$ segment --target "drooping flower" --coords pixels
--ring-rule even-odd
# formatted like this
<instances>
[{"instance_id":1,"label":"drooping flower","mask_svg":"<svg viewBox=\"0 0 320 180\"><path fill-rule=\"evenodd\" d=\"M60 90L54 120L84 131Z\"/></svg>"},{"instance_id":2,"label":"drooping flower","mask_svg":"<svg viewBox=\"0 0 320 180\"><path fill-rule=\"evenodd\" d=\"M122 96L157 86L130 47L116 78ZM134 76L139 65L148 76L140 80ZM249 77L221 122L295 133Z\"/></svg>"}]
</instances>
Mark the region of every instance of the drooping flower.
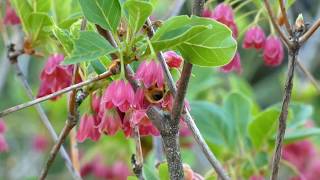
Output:
<instances>
[{"instance_id":1,"label":"drooping flower","mask_svg":"<svg viewBox=\"0 0 320 180\"><path fill-rule=\"evenodd\" d=\"M0 134L4 134L6 130L6 125L3 119L0 119Z\"/></svg>"},{"instance_id":2,"label":"drooping flower","mask_svg":"<svg viewBox=\"0 0 320 180\"><path fill-rule=\"evenodd\" d=\"M100 132L101 133L105 133L109 135L114 135L117 131L121 129L122 125L121 119L118 112L114 109L106 109L101 117L101 121L99 125L98 124L98 128Z\"/></svg>"},{"instance_id":3,"label":"drooping flower","mask_svg":"<svg viewBox=\"0 0 320 180\"><path fill-rule=\"evenodd\" d=\"M160 88L162 88L164 84L164 78L163 71L160 64L157 62L153 60L149 61L143 61L139 66L135 75L135 77L136 79L141 81L144 85L144 87L148 88L155 85Z\"/></svg>"},{"instance_id":4,"label":"drooping flower","mask_svg":"<svg viewBox=\"0 0 320 180\"><path fill-rule=\"evenodd\" d=\"M46 137L43 135L37 134L37 135L33 137L32 142L32 147L35 151L40 152L41 152L45 151L48 147L49 143L47 137Z\"/></svg>"},{"instance_id":5,"label":"drooping flower","mask_svg":"<svg viewBox=\"0 0 320 180\"><path fill-rule=\"evenodd\" d=\"M275 36L269 36L266 41L265 44L263 54L264 63L269 66L270 66L274 67L279 65L282 63L284 56L284 52L282 44L280 40Z\"/></svg>"},{"instance_id":6,"label":"drooping flower","mask_svg":"<svg viewBox=\"0 0 320 180\"><path fill-rule=\"evenodd\" d=\"M44 68L41 73L40 78L41 79L40 86L37 97L41 97L55 92L71 85L73 69L72 65L67 66L63 66L59 64L64 60L64 56L61 54L55 54L51 56L50 56L47 61ZM57 100L57 96L56 98L52 98L52 100Z\"/></svg>"},{"instance_id":7,"label":"drooping flower","mask_svg":"<svg viewBox=\"0 0 320 180\"><path fill-rule=\"evenodd\" d=\"M179 68L181 65L183 59L182 58L182 57L173 51L168 51L164 53L164 57L168 66L171 68Z\"/></svg>"},{"instance_id":8,"label":"drooping flower","mask_svg":"<svg viewBox=\"0 0 320 180\"><path fill-rule=\"evenodd\" d=\"M9 2L10 1L7 1L6 12L5 11L4 24L7 25L16 25L21 23L20 19L17 15L15 11L11 6Z\"/></svg>"},{"instance_id":9,"label":"drooping flower","mask_svg":"<svg viewBox=\"0 0 320 180\"><path fill-rule=\"evenodd\" d=\"M5 138L1 133L0 135L0 153L3 152L7 152L9 149L9 147Z\"/></svg>"},{"instance_id":10,"label":"drooping flower","mask_svg":"<svg viewBox=\"0 0 320 180\"><path fill-rule=\"evenodd\" d=\"M101 134L100 133L98 127L98 123L95 116L91 114L87 114L86 112L81 118L79 127L76 137L79 142L83 142L84 140L88 138L92 140L92 141L96 141L99 140Z\"/></svg>"},{"instance_id":11,"label":"drooping flower","mask_svg":"<svg viewBox=\"0 0 320 180\"><path fill-rule=\"evenodd\" d=\"M93 112L95 113L99 113L101 101L101 96L96 93L95 92L92 96L91 104Z\"/></svg>"},{"instance_id":12,"label":"drooping flower","mask_svg":"<svg viewBox=\"0 0 320 180\"><path fill-rule=\"evenodd\" d=\"M213 11L213 13L211 17L216 20L224 24L229 27L232 31L234 39L238 37L238 28L235 22L234 15L234 13L232 7L227 4L223 3L221 3L217 5Z\"/></svg>"},{"instance_id":13,"label":"drooping flower","mask_svg":"<svg viewBox=\"0 0 320 180\"><path fill-rule=\"evenodd\" d=\"M209 8L204 8L202 15L202 17L206 17L211 18L213 15L212 9L211 11Z\"/></svg>"},{"instance_id":14,"label":"drooping flower","mask_svg":"<svg viewBox=\"0 0 320 180\"><path fill-rule=\"evenodd\" d=\"M129 82L127 82L124 80L116 80L111 83L107 88L102 97L101 101L101 105L108 109L115 107L119 108L120 112L125 112L133 105L134 101L134 92L132 87Z\"/></svg>"},{"instance_id":15,"label":"drooping flower","mask_svg":"<svg viewBox=\"0 0 320 180\"><path fill-rule=\"evenodd\" d=\"M233 71L235 71L240 74L242 71L241 61L240 54L237 52L233 58L230 62L229 64L225 65L219 69L223 72L226 73Z\"/></svg>"},{"instance_id":16,"label":"drooping flower","mask_svg":"<svg viewBox=\"0 0 320 180\"><path fill-rule=\"evenodd\" d=\"M243 48L252 48L259 49L263 48L266 38L265 34L263 30L260 26L255 26L250 28L249 28L245 35L245 37L243 43Z\"/></svg>"}]
</instances>

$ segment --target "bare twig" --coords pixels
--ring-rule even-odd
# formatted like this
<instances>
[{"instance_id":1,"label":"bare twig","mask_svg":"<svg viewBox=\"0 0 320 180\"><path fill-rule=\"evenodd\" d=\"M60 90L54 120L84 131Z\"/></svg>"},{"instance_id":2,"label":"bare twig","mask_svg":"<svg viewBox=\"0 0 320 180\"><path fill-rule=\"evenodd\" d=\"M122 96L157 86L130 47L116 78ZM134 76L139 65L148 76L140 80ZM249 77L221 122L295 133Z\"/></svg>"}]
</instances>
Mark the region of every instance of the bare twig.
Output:
<instances>
[{"instance_id":1,"label":"bare twig","mask_svg":"<svg viewBox=\"0 0 320 180\"><path fill-rule=\"evenodd\" d=\"M293 36L293 32L291 28L287 14L285 5L284 0L279 0L280 7L282 15L284 19L284 23L287 31L290 36Z\"/></svg>"},{"instance_id":2,"label":"bare twig","mask_svg":"<svg viewBox=\"0 0 320 180\"><path fill-rule=\"evenodd\" d=\"M296 62L300 70L304 73L311 83L312 83L319 93L320 93L320 86L316 79L314 77L311 73L299 60L298 58L297 62Z\"/></svg>"},{"instance_id":3,"label":"bare twig","mask_svg":"<svg viewBox=\"0 0 320 180\"><path fill-rule=\"evenodd\" d=\"M264 0L264 3L268 13L271 21L278 34L279 34L282 40L283 40L287 47L292 47L292 44L286 36L281 30L279 25L277 24L276 19L274 16L274 13L273 15L272 10L268 0Z\"/></svg>"},{"instance_id":4,"label":"bare twig","mask_svg":"<svg viewBox=\"0 0 320 180\"><path fill-rule=\"evenodd\" d=\"M136 154L132 156L132 159L133 171L138 179L140 180L144 180L143 173L143 155L142 151L140 137L139 128L136 124L133 129L134 129L134 137L136 148Z\"/></svg>"},{"instance_id":5,"label":"bare twig","mask_svg":"<svg viewBox=\"0 0 320 180\"><path fill-rule=\"evenodd\" d=\"M20 79L21 83L25 89L28 96L32 101L34 98L32 90L28 83L26 78L22 72L17 62L17 56L11 57L9 56L9 59L11 63L15 66L16 74L17 72L17 77ZM58 137L50 122L41 105L37 103L35 107L39 114L41 120L45 126L48 130L51 136L55 143L58 139ZM75 171L74 167L73 167L70 159L69 156L63 146L62 148L61 146L60 153L68 169L72 175L75 179L79 179L80 177L79 173L76 171ZM12 45L11 50L15 51L14 50L13 47ZM10 53L8 53L9 54L10 56Z\"/></svg>"},{"instance_id":6,"label":"bare twig","mask_svg":"<svg viewBox=\"0 0 320 180\"><path fill-rule=\"evenodd\" d=\"M35 99L35 100L24 103L7 109L1 112L0 113L0 117L2 117L9 114L23 109L34 105L50 99L68 92L73 90L90 84L109 77L113 75L118 73L118 70L114 69L110 69L110 70L103 73L93 78L87 80L68 87L51 94L44 96L40 98Z\"/></svg>"},{"instance_id":7,"label":"bare twig","mask_svg":"<svg viewBox=\"0 0 320 180\"><path fill-rule=\"evenodd\" d=\"M299 38L299 43L302 44L306 42L318 29L320 25L320 19L318 19L310 28L303 36Z\"/></svg>"}]
</instances>

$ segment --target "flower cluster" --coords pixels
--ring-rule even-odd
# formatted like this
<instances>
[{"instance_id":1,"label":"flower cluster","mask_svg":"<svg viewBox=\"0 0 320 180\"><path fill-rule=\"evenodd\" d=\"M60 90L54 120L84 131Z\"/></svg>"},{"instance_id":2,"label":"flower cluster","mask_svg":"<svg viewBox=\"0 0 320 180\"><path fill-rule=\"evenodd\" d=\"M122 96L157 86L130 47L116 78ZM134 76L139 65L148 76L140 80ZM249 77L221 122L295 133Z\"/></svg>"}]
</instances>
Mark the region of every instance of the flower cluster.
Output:
<instances>
[{"instance_id":1,"label":"flower cluster","mask_svg":"<svg viewBox=\"0 0 320 180\"><path fill-rule=\"evenodd\" d=\"M9 149L9 147L5 138L4 135L6 131L6 126L4 120L0 119L0 153L3 152L7 152Z\"/></svg>"},{"instance_id":2,"label":"flower cluster","mask_svg":"<svg viewBox=\"0 0 320 180\"><path fill-rule=\"evenodd\" d=\"M41 73L40 78L41 81L40 86L37 97L41 97L50 94L67 87L71 85L72 76L73 70L73 66L71 65L67 66L63 66L59 64L64 60L64 56L61 54L55 54L51 56L50 56L47 61L44 68ZM56 97L51 100L55 100L58 98Z\"/></svg>"},{"instance_id":3,"label":"flower cluster","mask_svg":"<svg viewBox=\"0 0 320 180\"><path fill-rule=\"evenodd\" d=\"M238 28L235 21L234 14L232 7L227 4L223 3L221 3L217 5L213 11L206 9L203 12L203 17L206 17L214 19L219 22L224 24L230 28L232 32L233 37L236 38L238 37ZM220 68L221 71L226 73L228 72L235 71L240 74L242 71L241 61L240 54L237 52L231 61L226 65Z\"/></svg>"},{"instance_id":4,"label":"flower cluster","mask_svg":"<svg viewBox=\"0 0 320 180\"><path fill-rule=\"evenodd\" d=\"M154 60L146 60L141 62L134 77L137 81L141 83L141 87L134 90L130 83L126 80L121 79L112 81L100 96L98 93L93 94L91 101L91 105L92 109L90 113L86 113L82 116L77 134L77 139L81 142L88 138L96 142L100 137L102 133L109 135L114 135L121 129L128 138L133 135L133 127L137 126L139 128L140 136L151 135L157 136L159 133L147 116L146 111L150 105L155 105L167 111L171 111L173 103L173 97L169 92L165 92L165 84L163 71L160 63ZM170 68L179 68L183 58L172 51L164 53L167 63ZM183 132L186 134L189 132Z\"/></svg>"}]
</instances>

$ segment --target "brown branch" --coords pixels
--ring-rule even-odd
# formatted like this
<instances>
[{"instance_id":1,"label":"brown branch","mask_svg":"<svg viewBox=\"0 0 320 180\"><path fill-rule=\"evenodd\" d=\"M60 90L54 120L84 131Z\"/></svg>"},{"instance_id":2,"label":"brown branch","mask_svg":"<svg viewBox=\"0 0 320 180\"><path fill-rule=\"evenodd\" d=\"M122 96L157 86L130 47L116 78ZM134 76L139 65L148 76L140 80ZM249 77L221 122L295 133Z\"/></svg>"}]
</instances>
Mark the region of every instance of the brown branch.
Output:
<instances>
[{"instance_id":1,"label":"brown branch","mask_svg":"<svg viewBox=\"0 0 320 180\"><path fill-rule=\"evenodd\" d=\"M299 59L297 59L297 62L296 62L299 68L305 75L314 86L320 94L320 86L316 79L314 77L308 69L301 63Z\"/></svg>"},{"instance_id":2,"label":"brown branch","mask_svg":"<svg viewBox=\"0 0 320 180\"><path fill-rule=\"evenodd\" d=\"M9 114L23 109L34 105L58 96L73 90L87 85L91 84L100 80L105 79L119 72L119 67L115 67L106 72L103 73L95 77L68 87L51 94L44 96L40 98L35 99L35 100L24 103L7 109L1 112L0 113L0 117L2 117Z\"/></svg>"},{"instance_id":3,"label":"brown branch","mask_svg":"<svg viewBox=\"0 0 320 180\"><path fill-rule=\"evenodd\" d=\"M272 163L272 174L270 179L273 180L277 180L278 173L279 169L279 165L281 158L281 154L283 141L285 133L286 127L286 122L288 113L288 109L290 101L292 90L293 84L294 70L297 58L297 54L299 50L298 48L294 50L289 49L289 68L288 70L284 93L281 110L278 121L279 123L278 131L276 141L276 145Z\"/></svg>"},{"instance_id":4,"label":"brown branch","mask_svg":"<svg viewBox=\"0 0 320 180\"><path fill-rule=\"evenodd\" d=\"M284 5L284 0L279 0L280 7L282 15L284 19L284 23L287 31L290 36L293 36L293 32L291 28L291 25L290 25L286 10L285 3Z\"/></svg>"},{"instance_id":5,"label":"brown branch","mask_svg":"<svg viewBox=\"0 0 320 180\"><path fill-rule=\"evenodd\" d=\"M138 179L140 180L144 180L143 173L143 155L142 151L140 137L139 128L136 124L133 129L134 129L134 137L136 148L136 154L133 154L132 159L133 171Z\"/></svg>"},{"instance_id":6,"label":"brown branch","mask_svg":"<svg viewBox=\"0 0 320 180\"><path fill-rule=\"evenodd\" d=\"M271 21L275 29L280 36L280 37L283 41L288 48L289 46L289 48L293 46L292 44L286 36L281 30L279 25L277 24L276 19L273 14L272 11L271 7L268 0L264 0L264 3L268 13Z\"/></svg>"},{"instance_id":7,"label":"brown branch","mask_svg":"<svg viewBox=\"0 0 320 180\"><path fill-rule=\"evenodd\" d=\"M299 38L299 43L302 44L306 42L318 29L320 25L320 19L318 19L310 28L303 36Z\"/></svg>"}]
</instances>

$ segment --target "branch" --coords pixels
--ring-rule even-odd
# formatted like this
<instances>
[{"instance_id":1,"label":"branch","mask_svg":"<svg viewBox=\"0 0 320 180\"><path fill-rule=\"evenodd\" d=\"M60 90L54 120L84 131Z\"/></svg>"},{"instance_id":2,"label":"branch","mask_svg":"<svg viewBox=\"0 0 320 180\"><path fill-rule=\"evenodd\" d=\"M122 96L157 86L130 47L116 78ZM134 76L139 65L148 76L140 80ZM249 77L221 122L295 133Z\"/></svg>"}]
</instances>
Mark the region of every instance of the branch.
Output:
<instances>
[{"instance_id":1,"label":"branch","mask_svg":"<svg viewBox=\"0 0 320 180\"><path fill-rule=\"evenodd\" d=\"M291 28L291 25L290 25L286 10L285 3L284 5L284 0L279 0L280 7L282 15L284 19L284 22L286 29L290 36L293 36L293 32Z\"/></svg>"},{"instance_id":2,"label":"branch","mask_svg":"<svg viewBox=\"0 0 320 180\"><path fill-rule=\"evenodd\" d=\"M287 79L286 81L284 95L280 114L278 122L279 122L278 133L277 132L276 145L274 155L272 163L272 174L270 179L273 180L277 180L278 173L281 156L282 146L286 128L286 122L288 113L288 109L290 101L293 84L294 70L297 58L297 54L299 50L300 49L296 49L295 51L289 50L289 67L287 75Z\"/></svg>"},{"instance_id":3,"label":"branch","mask_svg":"<svg viewBox=\"0 0 320 180\"><path fill-rule=\"evenodd\" d=\"M320 93L320 87L317 81L311 73L299 60L298 58L297 60L297 64L300 70L304 73L311 83L312 83L319 93Z\"/></svg>"},{"instance_id":4,"label":"branch","mask_svg":"<svg viewBox=\"0 0 320 180\"><path fill-rule=\"evenodd\" d=\"M141 145L139 130L139 128L136 124L133 129L134 129L134 137L136 148L136 154L134 154L132 155L132 159L133 171L138 179L140 180L144 180L143 173L143 155Z\"/></svg>"},{"instance_id":5,"label":"branch","mask_svg":"<svg viewBox=\"0 0 320 180\"><path fill-rule=\"evenodd\" d=\"M28 83L26 78L23 74L18 64L17 63L17 56L11 57L10 54L12 53L8 53L10 62L15 66L15 68L17 76L20 80L29 98L32 100L34 99L33 93L31 88ZM42 122L48 130L54 142L58 141L58 137L48 118L40 104L36 104L36 106L35 107L39 114L40 118ZM65 164L72 175L75 179L79 179L80 177L79 173L76 171L75 170L72 164L69 156L66 151L64 147L61 147L60 152L60 153L62 157L65 162ZM10 47L13 47L9 49L9 51L12 50L14 51L13 46Z\"/></svg>"},{"instance_id":6,"label":"branch","mask_svg":"<svg viewBox=\"0 0 320 180\"><path fill-rule=\"evenodd\" d=\"M282 40L283 40L287 47L292 47L293 44L289 41L285 34L281 31L280 26L277 24L276 19L273 14L271 8L271 7L268 0L264 0L264 3L268 13L271 21L275 29L280 36Z\"/></svg>"},{"instance_id":7,"label":"branch","mask_svg":"<svg viewBox=\"0 0 320 180\"><path fill-rule=\"evenodd\" d=\"M299 38L299 43L302 44L306 42L318 29L320 25L320 19L318 19L310 28L303 36Z\"/></svg>"},{"instance_id":8,"label":"branch","mask_svg":"<svg viewBox=\"0 0 320 180\"><path fill-rule=\"evenodd\" d=\"M119 72L119 68L120 67L116 66L115 67L95 77L79 83L68 87L51 94L44 96L40 98L35 99L35 100L24 103L7 109L1 112L0 113L0 117L2 117L9 114L23 109L34 105L50 99L68 92L81 87L91 84L95 82L109 77Z\"/></svg>"},{"instance_id":9,"label":"branch","mask_svg":"<svg viewBox=\"0 0 320 180\"><path fill-rule=\"evenodd\" d=\"M164 161L163 152L163 148L162 139L158 136L154 136L152 137L153 143L153 147L155 151L155 166L156 166L162 162Z\"/></svg>"}]
</instances>

